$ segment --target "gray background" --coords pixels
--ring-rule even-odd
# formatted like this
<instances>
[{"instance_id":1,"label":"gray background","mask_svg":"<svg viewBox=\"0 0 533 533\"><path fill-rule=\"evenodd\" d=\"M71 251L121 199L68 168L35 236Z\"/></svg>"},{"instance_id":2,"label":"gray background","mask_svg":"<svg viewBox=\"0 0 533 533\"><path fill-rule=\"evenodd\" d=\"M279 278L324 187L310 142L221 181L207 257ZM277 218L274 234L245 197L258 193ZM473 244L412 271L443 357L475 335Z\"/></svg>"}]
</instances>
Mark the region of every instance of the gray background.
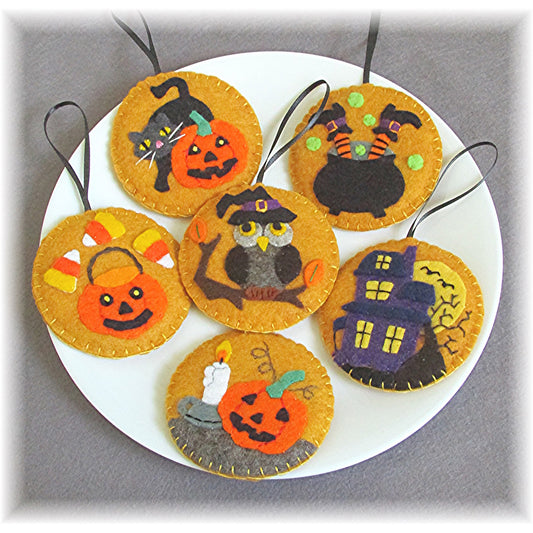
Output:
<instances>
[{"instance_id":1,"label":"gray background","mask_svg":"<svg viewBox=\"0 0 533 533\"><path fill-rule=\"evenodd\" d=\"M5 393L8 431L5 441L10 467L5 481L12 519L31 519L60 512L74 519L109 512L112 516L169 517L176 520L227 519L256 515L285 520L365 521L380 518L472 519L484 517L514 519L524 516L525 418L529 393L522 371L529 367L519 334L526 326L524 289L520 266L525 264L527 170L523 157L531 130L531 115L526 112L527 63L524 49L529 28L528 14L500 14L487 17L477 13L451 14L436 12L420 17L410 13L384 12L372 69L414 94L443 118L465 144L488 138L498 145L501 157L488 185L500 220L505 256L503 290L498 316L484 354L463 387L437 416L408 439L383 454L347 469L309 478L256 483L227 480L171 462L140 446L114 427L92 408L63 369L30 294L31 269L46 205L62 166L43 136L42 119L51 105L72 98L86 110L91 127L119 103L138 80L154 73L149 62L106 12L37 14L4 13L4 126L3 152L6 160L3 185L6 286L10 304L4 310ZM282 14L152 13L145 11L164 72L212 57L247 51L288 50L332 57L363 66L369 12L356 10L317 15L292 12ZM80 126L65 122L63 129L55 128L57 143L68 156L82 140ZM144 36L137 14L118 13Z\"/></svg>"}]
</instances>

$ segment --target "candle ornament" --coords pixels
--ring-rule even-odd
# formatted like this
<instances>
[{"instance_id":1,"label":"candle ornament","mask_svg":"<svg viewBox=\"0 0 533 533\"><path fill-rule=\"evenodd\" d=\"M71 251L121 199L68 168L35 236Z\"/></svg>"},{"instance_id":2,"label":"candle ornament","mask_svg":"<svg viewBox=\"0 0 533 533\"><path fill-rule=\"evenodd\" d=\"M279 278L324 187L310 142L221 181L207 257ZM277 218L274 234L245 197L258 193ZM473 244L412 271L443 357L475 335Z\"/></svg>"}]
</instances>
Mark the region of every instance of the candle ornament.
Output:
<instances>
[{"instance_id":1,"label":"candle ornament","mask_svg":"<svg viewBox=\"0 0 533 533\"><path fill-rule=\"evenodd\" d=\"M333 413L333 392L326 370L305 347L276 334L245 333L233 332L219 336L204 343L186 357L173 374L168 389L166 403L166 416L171 435L180 451L198 466L221 476L247 479L260 479L281 474L302 464L314 454L326 436ZM226 359L231 354L231 375ZM213 362L213 350L218 360ZM217 405L206 403L217 400Z\"/></svg>"}]
</instances>

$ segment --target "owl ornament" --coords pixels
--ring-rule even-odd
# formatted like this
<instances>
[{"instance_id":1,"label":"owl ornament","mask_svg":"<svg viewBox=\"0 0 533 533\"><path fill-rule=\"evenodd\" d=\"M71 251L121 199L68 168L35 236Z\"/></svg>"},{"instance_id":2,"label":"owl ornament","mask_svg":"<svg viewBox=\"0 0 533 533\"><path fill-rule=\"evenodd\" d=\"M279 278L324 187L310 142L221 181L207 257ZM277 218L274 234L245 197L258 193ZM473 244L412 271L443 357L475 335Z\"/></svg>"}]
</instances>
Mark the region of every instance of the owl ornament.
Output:
<instances>
[{"instance_id":1,"label":"owl ornament","mask_svg":"<svg viewBox=\"0 0 533 533\"><path fill-rule=\"evenodd\" d=\"M168 387L165 405L167 422L171 437L182 454L205 471L222 476L241 479L258 480L279 475L298 467L313 456L327 435L334 410L334 399L331 384L325 368L305 347L277 334L271 334L233 332L217 336L202 344L186 357L173 374Z\"/></svg>"},{"instance_id":2,"label":"owl ornament","mask_svg":"<svg viewBox=\"0 0 533 533\"><path fill-rule=\"evenodd\" d=\"M193 72L161 72L148 27L143 17L150 44L149 49L134 32L119 19L114 17L119 26L127 32L153 62L155 73L133 87L117 109L111 132L111 158L117 178L128 193L147 208L174 217L192 216L205 201L235 185L251 183L258 169L262 154L262 136L258 119L248 101L232 86L216 77Z\"/></svg>"},{"instance_id":3,"label":"owl ornament","mask_svg":"<svg viewBox=\"0 0 533 533\"><path fill-rule=\"evenodd\" d=\"M337 274L339 259L337 244L330 224L311 202L298 193L262 185L263 173L287 148L294 139L267 158L255 185L235 187L221 196L211 199L202 206L191 222L182 241L179 257L179 268L186 290L199 309L209 316L232 328L245 331L270 332L290 327L315 311L323 304L332 288ZM322 79L305 90L292 105L287 114L286 119L306 95L321 84L327 84ZM272 148L281 134L282 126Z\"/></svg>"},{"instance_id":4,"label":"owl ornament","mask_svg":"<svg viewBox=\"0 0 533 533\"><path fill-rule=\"evenodd\" d=\"M465 361L474 346L483 322L483 299L481 289L474 275L459 257L433 244L415 239L414 233L420 222L436 211L466 196L483 182L496 163L497 147L488 141L474 144L456 155L441 174L440 181L451 164L471 149L480 146L492 146L496 151L496 159L485 176L469 190L417 217L411 227L406 238L378 244L362 251L347 261L341 268L334 288L326 303L318 312L320 330L325 344L338 366L354 380L368 386L390 391L411 391L433 384L448 375Z\"/></svg>"},{"instance_id":5,"label":"owl ornament","mask_svg":"<svg viewBox=\"0 0 533 533\"><path fill-rule=\"evenodd\" d=\"M45 135L65 165L78 189L86 212L64 219L44 237L37 251L32 270L32 290L36 304L46 324L61 341L83 352L106 358L121 358L151 351L166 342L178 329L188 313L190 302L181 282L177 266L178 244L167 230L145 215L126 209L111 207L93 210L88 200L89 172L89 141L87 119L82 109L73 102L62 102L50 109L45 119ZM67 106L74 106L82 113L85 123L85 160L83 185L70 164L51 142L47 132L47 123L53 112Z\"/></svg>"},{"instance_id":6,"label":"owl ornament","mask_svg":"<svg viewBox=\"0 0 533 533\"><path fill-rule=\"evenodd\" d=\"M378 18L373 15L368 39L367 52L362 85L353 85L332 91L327 106L313 127L291 149L289 155L289 170L294 189L312 201L333 226L348 230L365 231L385 227L406 219L419 209L435 187L442 163L442 145L438 131L427 111L414 99L398 90L369 83L370 65L377 37ZM304 119L303 124L318 109L315 104Z\"/></svg>"}]
</instances>

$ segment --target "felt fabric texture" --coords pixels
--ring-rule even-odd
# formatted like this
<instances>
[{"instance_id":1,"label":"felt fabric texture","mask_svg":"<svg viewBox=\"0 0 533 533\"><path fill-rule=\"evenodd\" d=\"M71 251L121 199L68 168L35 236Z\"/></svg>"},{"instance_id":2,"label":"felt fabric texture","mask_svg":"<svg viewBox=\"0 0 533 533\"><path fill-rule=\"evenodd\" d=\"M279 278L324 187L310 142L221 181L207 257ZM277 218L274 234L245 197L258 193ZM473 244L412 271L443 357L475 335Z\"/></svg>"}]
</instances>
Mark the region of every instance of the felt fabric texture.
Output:
<instances>
[{"instance_id":1,"label":"felt fabric texture","mask_svg":"<svg viewBox=\"0 0 533 533\"><path fill-rule=\"evenodd\" d=\"M313 201L333 226L356 231L367 231L391 225L409 217L423 204L435 186L442 163L442 145L437 129L429 115L414 99L398 90L367 84L339 89L331 92L324 120L319 120L289 151L289 170L295 190ZM319 106L314 105L296 130L300 130ZM335 146L342 142L341 158ZM347 136L351 144L351 150L347 151L346 140ZM375 141L378 136L381 140L379 150Z\"/></svg>"},{"instance_id":2,"label":"felt fabric texture","mask_svg":"<svg viewBox=\"0 0 533 533\"><path fill-rule=\"evenodd\" d=\"M183 454L207 471L224 476L247 479L260 479L278 474L298 466L311 457L326 437L333 414L334 398L328 374L317 358L303 346L278 334L230 332L210 339L199 346L185 358L172 375L168 388L165 406L166 417L172 437ZM217 380L203 380L207 370L218 361L217 349L225 341L231 346L231 357L226 361L231 373L224 393L217 406L222 428L208 408L199 408L200 400L210 389L218 385ZM210 419L191 422L188 412Z\"/></svg>"},{"instance_id":3,"label":"felt fabric texture","mask_svg":"<svg viewBox=\"0 0 533 533\"><path fill-rule=\"evenodd\" d=\"M32 275L32 290L36 304L45 322L61 340L83 352L103 357L120 358L148 352L161 345L175 333L188 313L190 302L181 282L177 266L178 244L169 232L145 215L121 208L107 208L66 218L43 239L35 257ZM160 265L160 253L150 256L136 250L135 242L145 245L156 237L162 242L169 262ZM95 222L107 224L106 238L98 244L98 238L87 245L86 237L94 227ZM66 251L71 258L75 255L79 267L67 269L64 259ZM76 284L64 286L65 277ZM50 269L58 273L51 277ZM57 276L61 277L61 284L57 283ZM73 247L77 254L72 254Z\"/></svg>"},{"instance_id":4,"label":"felt fabric texture","mask_svg":"<svg viewBox=\"0 0 533 533\"><path fill-rule=\"evenodd\" d=\"M233 87L216 77L192 72L170 72L148 77L132 88L119 107L113 125L111 135L111 157L117 177L127 192L146 207L169 216L185 217L193 215L203 203L211 197L239 183L250 183L257 172L262 154L262 135L258 120L248 101ZM217 120L214 124L228 123L239 132L234 134L238 140L235 149L244 165L236 161L226 177L232 176L231 181L219 180L214 188L191 187L188 180L182 179L188 186L178 182L172 173L171 153L175 149L184 154L181 148L184 140L191 140L192 128L196 131L198 127L190 116L191 111L197 111L206 121ZM156 145L161 147L162 153L161 158L155 153L146 156ZM161 130L166 134L166 127L170 133L162 137L158 134ZM167 147L166 139L170 138L172 146ZM149 139L149 146L143 145L144 139ZM179 138L186 129L187 137ZM186 155L191 145L190 141L186 147ZM177 154L173 159L178 162ZM156 159L150 162L153 155ZM175 80L182 80L181 84Z\"/></svg>"},{"instance_id":5,"label":"felt fabric texture","mask_svg":"<svg viewBox=\"0 0 533 533\"><path fill-rule=\"evenodd\" d=\"M333 292L318 313L320 329L325 345L337 364L353 378L366 385L386 390L407 391L433 384L452 372L467 358L475 343L483 321L483 297L475 277L460 258L434 245L411 238L382 243L363 250L347 261L341 268ZM380 297L375 285L368 285L377 281L379 286L387 284Z\"/></svg>"},{"instance_id":6,"label":"felt fabric texture","mask_svg":"<svg viewBox=\"0 0 533 533\"><path fill-rule=\"evenodd\" d=\"M186 290L199 309L212 318L232 328L247 331L270 332L290 327L321 307L332 288L337 274L339 260L337 243L331 227L324 216L304 197L291 191L257 185L250 188L235 188L221 198L217 197L206 203L193 219L181 243L179 258L179 268ZM311 273L305 270L314 261ZM255 203L248 198L257 197Z\"/></svg>"}]
</instances>

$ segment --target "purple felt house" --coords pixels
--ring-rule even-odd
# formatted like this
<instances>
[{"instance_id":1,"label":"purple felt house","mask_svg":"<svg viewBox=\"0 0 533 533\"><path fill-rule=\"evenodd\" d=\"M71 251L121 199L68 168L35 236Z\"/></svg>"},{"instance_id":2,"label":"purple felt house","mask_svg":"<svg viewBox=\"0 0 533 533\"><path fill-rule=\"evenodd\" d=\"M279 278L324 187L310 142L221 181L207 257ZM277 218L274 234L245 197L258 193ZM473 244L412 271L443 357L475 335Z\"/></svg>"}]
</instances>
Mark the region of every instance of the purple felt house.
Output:
<instances>
[{"instance_id":1,"label":"purple felt house","mask_svg":"<svg viewBox=\"0 0 533 533\"><path fill-rule=\"evenodd\" d=\"M380 250L373 251L366 256L354 272L356 279L356 289L355 300L342 307L348 313L334 321L334 336L341 328L344 332L341 348L334 351L334 359L339 366L358 367L365 367L384 372L395 373L416 351L417 341L423 327L431 321L428 312L429 307L435 303L435 291L433 285L413 280L413 269L417 250L416 246L410 246L403 253Z\"/></svg>"}]
</instances>

